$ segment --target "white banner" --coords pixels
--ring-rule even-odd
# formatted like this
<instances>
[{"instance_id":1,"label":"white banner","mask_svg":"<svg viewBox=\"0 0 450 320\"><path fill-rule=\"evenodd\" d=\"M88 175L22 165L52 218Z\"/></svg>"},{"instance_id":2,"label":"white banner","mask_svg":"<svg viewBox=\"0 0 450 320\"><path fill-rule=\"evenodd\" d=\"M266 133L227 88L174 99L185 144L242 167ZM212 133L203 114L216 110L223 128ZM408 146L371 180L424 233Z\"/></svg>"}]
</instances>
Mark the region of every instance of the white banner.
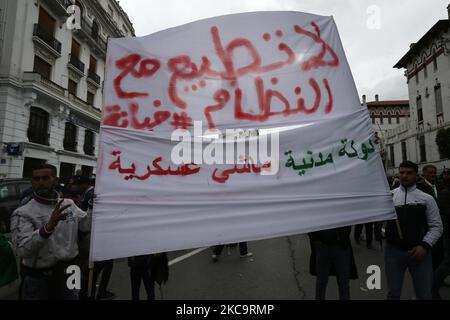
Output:
<instances>
[{"instance_id":1,"label":"white banner","mask_svg":"<svg viewBox=\"0 0 450 320\"><path fill-rule=\"evenodd\" d=\"M91 260L99 260L304 233L316 230L372 221L387 220L395 217L393 205L368 113L359 103L357 92L332 18L293 12L261 12L225 16L196 22L141 38L113 39L109 41L105 90L104 122L101 129L91 256ZM208 129L220 129L226 138L236 136L225 131L230 128L259 129L244 131L244 143L223 139L210 140ZM185 129L178 138L185 142L172 141L171 135L174 129ZM195 121L202 121L203 128L195 127Z\"/></svg>"}]
</instances>

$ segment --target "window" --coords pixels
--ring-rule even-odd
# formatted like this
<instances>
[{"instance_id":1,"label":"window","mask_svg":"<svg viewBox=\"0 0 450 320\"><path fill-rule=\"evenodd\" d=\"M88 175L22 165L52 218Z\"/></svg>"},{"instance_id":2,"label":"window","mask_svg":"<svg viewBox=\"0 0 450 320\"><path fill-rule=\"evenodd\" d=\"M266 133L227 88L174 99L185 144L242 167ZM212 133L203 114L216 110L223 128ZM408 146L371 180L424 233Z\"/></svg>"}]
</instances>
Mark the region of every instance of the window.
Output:
<instances>
[{"instance_id":1,"label":"window","mask_svg":"<svg viewBox=\"0 0 450 320\"><path fill-rule=\"evenodd\" d=\"M89 92L87 94L87 104L93 106L94 106L94 101L95 95L93 93Z\"/></svg>"},{"instance_id":2,"label":"window","mask_svg":"<svg viewBox=\"0 0 450 320\"><path fill-rule=\"evenodd\" d=\"M60 182L64 183L62 184L67 184L72 177L73 177L75 170L75 164L65 163L62 162L60 165L60 170L59 174Z\"/></svg>"},{"instance_id":3,"label":"window","mask_svg":"<svg viewBox=\"0 0 450 320\"><path fill-rule=\"evenodd\" d=\"M436 114L438 115L443 113L443 108L442 99L441 88L440 84L437 84L434 88L435 101L436 107Z\"/></svg>"},{"instance_id":4,"label":"window","mask_svg":"<svg viewBox=\"0 0 450 320\"><path fill-rule=\"evenodd\" d=\"M415 76L416 84L419 84L418 72L417 70Z\"/></svg>"},{"instance_id":5,"label":"window","mask_svg":"<svg viewBox=\"0 0 450 320\"><path fill-rule=\"evenodd\" d=\"M23 178L30 178L32 177L32 173L34 169L43 164L47 161L43 159L31 158L27 158L27 156L24 160L23 171Z\"/></svg>"},{"instance_id":6,"label":"window","mask_svg":"<svg viewBox=\"0 0 450 320\"><path fill-rule=\"evenodd\" d=\"M48 132L49 114L45 111L39 108L31 107L30 110L30 116L28 129L27 134L28 138L30 142L44 145L48 145Z\"/></svg>"},{"instance_id":7,"label":"window","mask_svg":"<svg viewBox=\"0 0 450 320\"><path fill-rule=\"evenodd\" d=\"M66 122L65 128L64 141L63 140L64 149L70 151L76 152L77 150L77 127L73 124L69 122Z\"/></svg>"},{"instance_id":8,"label":"window","mask_svg":"<svg viewBox=\"0 0 450 320\"><path fill-rule=\"evenodd\" d=\"M372 116L372 124L375 124L375 117Z\"/></svg>"},{"instance_id":9,"label":"window","mask_svg":"<svg viewBox=\"0 0 450 320\"><path fill-rule=\"evenodd\" d=\"M416 102L418 114L418 120L419 122L423 122L423 115L422 102L420 94L416 99Z\"/></svg>"},{"instance_id":10,"label":"window","mask_svg":"<svg viewBox=\"0 0 450 320\"><path fill-rule=\"evenodd\" d=\"M426 79L428 76L427 67L426 60L423 65L424 73L424 78Z\"/></svg>"},{"instance_id":11,"label":"window","mask_svg":"<svg viewBox=\"0 0 450 320\"><path fill-rule=\"evenodd\" d=\"M90 177L92 175L93 171L93 167L89 166L82 166L82 176L85 177Z\"/></svg>"},{"instance_id":12,"label":"window","mask_svg":"<svg viewBox=\"0 0 450 320\"><path fill-rule=\"evenodd\" d=\"M406 141L402 141L401 143L402 157L402 162L407 161L407 154Z\"/></svg>"},{"instance_id":13,"label":"window","mask_svg":"<svg viewBox=\"0 0 450 320\"><path fill-rule=\"evenodd\" d=\"M380 124L383 124L384 120L384 118L382 114L380 114Z\"/></svg>"},{"instance_id":14,"label":"window","mask_svg":"<svg viewBox=\"0 0 450 320\"><path fill-rule=\"evenodd\" d=\"M4 201L14 199L19 197L20 196L17 192L16 187L16 185L11 183L10 184L6 184L0 187L0 201Z\"/></svg>"},{"instance_id":15,"label":"window","mask_svg":"<svg viewBox=\"0 0 450 320\"><path fill-rule=\"evenodd\" d=\"M69 80L68 85L68 89L69 93L73 95L73 96L77 96L77 83L74 81L70 79Z\"/></svg>"},{"instance_id":16,"label":"window","mask_svg":"<svg viewBox=\"0 0 450 320\"><path fill-rule=\"evenodd\" d=\"M390 145L389 150L390 148L390 163L391 167L395 167L395 160L394 145Z\"/></svg>"},{"instance_id":17,"label":"window","mask_svg":"<svg viewBox=\"0 0 450 320\"><path fill-rule=\"evenodd\" d=\"M389 112L388 117L388 124L392 124L391 115Z\"/></svg>"},{"instance_id":18,"label":"window","mask_svg":"<svg viewBox=\"0 0 450 320\"><path fill-rule=\"evenodd\" d=\"M39 12L38 24L41 30L48 36L53 37L55 28L55 19L49 15L47 11L45 11L41 6Z\"/></svg>"},{"instance_id":19,"label":"window","mask_svg":"<svg viewBox=\"0 0 450 320\"><path fill-rule=\"evenodd\" d=\"M92 25L91 35L94 40L98 40L99 32L99 27L95 20Z\"/></svg>"},{"instance_id":20,"label":"window","mask_svg":"<svg viewBox=\"0 0 450 320\"><path fill-rule=\"evenodd\" d=\"M72 38L71 55L71 56L77 59L79 59L80 53L80 44L76 41L73 39Z\"/></svg>"},{"instance_id":21,"label":"window","mask_svg":"<svg viewBox=\"0 0 450 320\"><path fill-rule=\"evenodd\" d=\"M95 73L96 73L97 67L97 61L91 54L90 59L90 61L89 70Z\"/></svg>"},{"instance_id":22,"label":"window","mask_svg":"<svg viewBox=\"0 0 450 320\"><path fill-rule=\"evenodd\" d=\"M37 56L35 56L34 59L34 63L33 72L36 73L40 74L42 78L49 80L50 80L51 76L51 70L52 66L48 63L43 60Z\"/></svg>"},{"instance_id":23,"label":"window","mask_svg":"<svg viewBox=\"0 0 450 320\"><path fill-rule=\"evenodd\" d=\"M396 123L399 124L400 124L400 115L397 114L396 117Z\"/></svg>"},{"instance_id":24,"label":"window","mask_svg":"<svg viewBox=\"0 0 450 320\"><path fill-rule=\"evenodd\" d=\"M419 139L420 157L420 162L425 162L427 161L426 152L425 140L425 136L420 136Z\"/></svg>"},{"instance_id":25,"label":"window","mask_svg":"<svg viewBox=\"0 0 450 320\"><path fill-rule=\"evenodd\" d=\"M95 148L94 145L94 132L90 130L86 130L85 133L84 146L84 150L85 154L90 155L94 155Z\"/></svg>"}]
</instances>

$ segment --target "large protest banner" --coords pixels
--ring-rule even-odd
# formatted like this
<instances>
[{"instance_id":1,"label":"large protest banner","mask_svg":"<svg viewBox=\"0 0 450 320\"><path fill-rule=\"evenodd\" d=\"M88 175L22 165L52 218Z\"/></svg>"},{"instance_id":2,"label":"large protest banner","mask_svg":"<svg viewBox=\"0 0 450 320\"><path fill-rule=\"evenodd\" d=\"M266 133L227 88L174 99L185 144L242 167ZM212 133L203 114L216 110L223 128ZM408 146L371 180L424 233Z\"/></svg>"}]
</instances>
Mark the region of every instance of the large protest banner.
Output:
<instances>
[{"instance_id":1,"label":"large protest banner","mask_svg":"<svg viewBox=\"0 0 450 320\"><path fill-rule=\"evenodd\" d=\"M368 113L360 104L356 89L333 18L295 12L258 12L225 16L199 21L139 38L110 39L108 46L104 116L101 131L91 249L91 260L100 260L234 242L263 239L359 223L393 219L395 212ZM236 135L225 130L235 128L246 129L241 140L245 148L241 150L234 139ZM222 153L226 158L231 154L237 159L234 163L220 161ZM174 141L172 134L177 129L179 141ZM174 164L174 155L183 160ZM211 133L218 133L218 139L212 139ZM196 121L202 121L203 128L199 128ZM192 148L186 137L192 137Z\"/></svg>"}]
</instances>

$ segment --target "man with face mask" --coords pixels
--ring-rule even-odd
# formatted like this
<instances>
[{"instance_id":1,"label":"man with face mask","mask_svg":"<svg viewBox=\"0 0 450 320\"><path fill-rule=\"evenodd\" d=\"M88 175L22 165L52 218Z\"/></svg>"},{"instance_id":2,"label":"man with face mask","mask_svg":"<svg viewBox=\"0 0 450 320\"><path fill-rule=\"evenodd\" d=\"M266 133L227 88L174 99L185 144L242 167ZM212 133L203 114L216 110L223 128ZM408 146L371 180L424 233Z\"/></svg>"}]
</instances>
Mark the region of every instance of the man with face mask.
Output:
<instances>
[{"instance_id":1,"label":"man with face mask","mask_svg":"<svg viewBox=\"0 0 450 320\"><path fill-rule=\"evenodd\" d=\"M68 288L66 282L66 270L68 266L76 264L76 259L78 255L78 247L77 242L78 230L90 230L90 220L87 213L78 208L71 199L61 199L59 194L55 189L57 181L56 176L56 169L53 165L44 164L35 169L32 174L33 199L23 206L15 210L11 219L12 242L18 255L21 259L21 273L22 277L21 294L23 300L65 299L72 300L78 299L78 290Z\"/></svg>"}]
</instances>

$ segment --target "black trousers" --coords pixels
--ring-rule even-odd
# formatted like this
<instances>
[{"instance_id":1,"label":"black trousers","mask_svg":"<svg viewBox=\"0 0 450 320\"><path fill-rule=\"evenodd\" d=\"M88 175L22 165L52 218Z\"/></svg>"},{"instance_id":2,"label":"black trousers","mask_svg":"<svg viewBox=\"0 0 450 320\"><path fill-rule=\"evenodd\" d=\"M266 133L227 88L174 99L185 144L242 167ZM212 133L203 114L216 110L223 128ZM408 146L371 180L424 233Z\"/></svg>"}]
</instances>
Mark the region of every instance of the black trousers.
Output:
<instances>
[{"instance_id":1,"label":"black trousers","mask_svg":"<svg viewBox=\"0 0 450 320\"><path fill-rule=\"evenodd\" d=\"M113 265L114 260L108 260L104 261L99 261L94 263L93 279L92 298L96 298L96 285L98 277L102 272L98 293L97 295L102 295L106 292L109 281L112 273Z\"/></svg>"},{"instance_id":2,"label":"black trousers","mask_svg":"<svg viewBox=\"0 0 450 320\"><path fill-rule=\"evenodd\" d=\"M247 242L240 242L239 245L240 255L246 255L248 252ZM218 256L220 255L225 246L226 245L216 245L218 246L214 246L213 253Z\"/></svg>"},{"instance_id":3,"label":"black trousers","mask_svg":"<svg viewBox=\"0 0 450 320\"><path fill-rule=\"evenodd\" d=\"M359 224L355 226L354 234L354 238L355 240L359 240L362 232L363 227L365 228L366 240L367 245L369 245L372 243L374 234L375 232L375 240L377 241L381 241L381 233L382 223L380 222L371 222L373 223Z\"/></svg>"},{"instance_id":4,"label":"black trousers","mask_svg":"<svg viewBox=\"0 0 450 320\"><path fill-rule=\"evenodd\" d=\"M140 300L140 285L142 280L145 290L147 294L147 300L155 300L154 285L154 280L151 275L150 267L130 267L130 274L132 293L132 300Z\"/></svg>"}]
</instances>

